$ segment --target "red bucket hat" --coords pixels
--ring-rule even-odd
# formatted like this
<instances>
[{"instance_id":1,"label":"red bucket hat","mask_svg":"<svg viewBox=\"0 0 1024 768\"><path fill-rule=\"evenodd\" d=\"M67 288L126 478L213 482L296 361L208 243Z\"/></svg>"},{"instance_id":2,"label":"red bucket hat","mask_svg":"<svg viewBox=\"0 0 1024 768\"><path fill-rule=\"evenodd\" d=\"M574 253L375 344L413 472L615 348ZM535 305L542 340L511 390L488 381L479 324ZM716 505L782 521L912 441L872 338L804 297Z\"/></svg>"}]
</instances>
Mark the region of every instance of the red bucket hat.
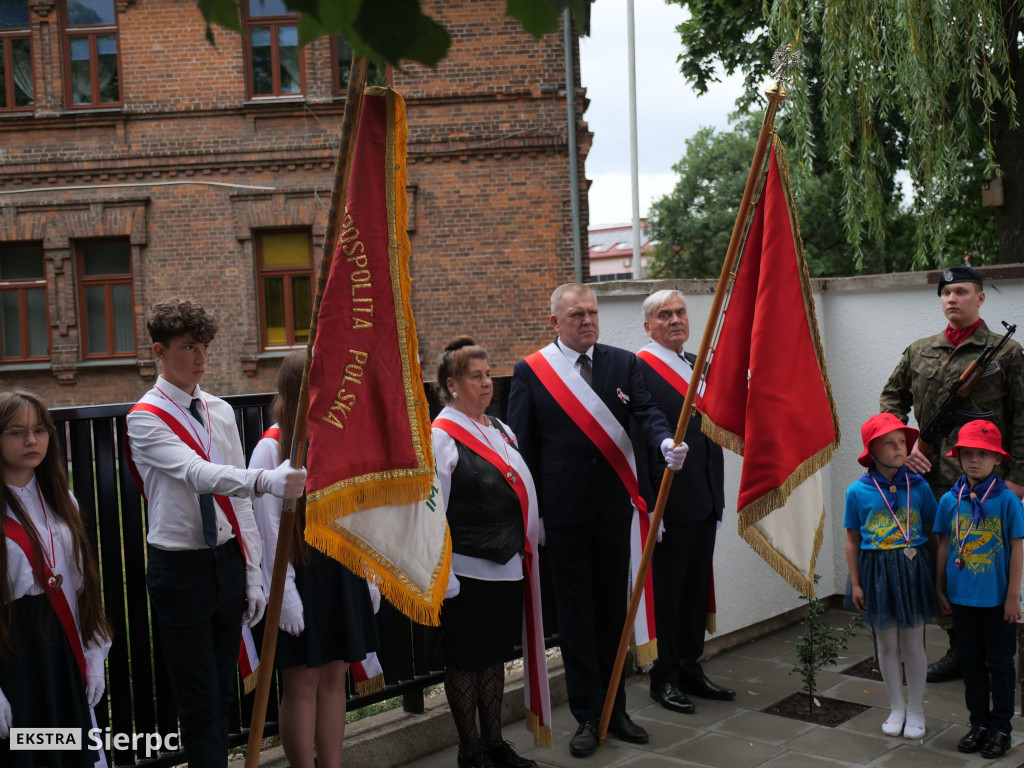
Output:
<instances>
[{"instance_id":1,"label":"red bucket hat","mask_svg":"<svg viewBox=\"0 0 1024 768\"><path fill-rule=\"evenodd\" d=\"M1002 438L1000 430L994 423L984 420L974 420L962 426L959 430L956 445L945 455L959 458L959 449L964 448L972 448L986 450L1001 456L1001 462L1008 462L1013 457L1002 449Z\"/></svg>"},{"instance_id":2,"label":"red bucket hat","mask_svg":"<svg viewBox=\"0 0 1024 768\"><path fill-rule=\"evenodd\" d=\"M869 456L869 445L872 440L897 430L904 430L906 434L907 452L911 451L919 435L917 430L906 425L897 417L890 413L881 413L870 417L862 426L861 431L864 450L858 458L858 463L869 468L873 465L873 461Z\"/></svg>"}]
</instances>

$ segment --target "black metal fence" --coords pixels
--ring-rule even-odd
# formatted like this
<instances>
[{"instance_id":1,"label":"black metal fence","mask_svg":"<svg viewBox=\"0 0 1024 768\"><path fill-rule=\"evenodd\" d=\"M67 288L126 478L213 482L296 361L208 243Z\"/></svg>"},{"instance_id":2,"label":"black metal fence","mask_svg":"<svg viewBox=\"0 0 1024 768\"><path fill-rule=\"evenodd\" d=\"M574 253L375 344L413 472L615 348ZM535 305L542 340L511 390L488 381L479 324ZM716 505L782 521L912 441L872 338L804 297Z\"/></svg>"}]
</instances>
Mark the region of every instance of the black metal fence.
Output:
<instances>
[{"instance_id":1,"label":"black metal fence","mask_svg":"<svg viewBox=\"0 0 1024 768\"><path fill-rule=\"evenodd\" d=\"M98 557L105 610L115 633L107 664L108 683L105 695L96 709L98 727L113 734L177 734L177 717L157 624L152 613L145 583L146 561L146 518L141 496L123 462L125 417L131 404L60 408L50 411L57 425L59 442L85 525ZM376 618L381 645L378 655L386 682L385 689L360 698L350 689L349 710L400 696L407 711L423 712L425 688L441 681L442 671L432 668L424 648L426 628L409 620L384 601ZM235 408L236 419L247 459L270 423L269 410L272 395L248 395L224 398ZM121 766L169 766L185 761L182 750L149 755L144 741L121 749L112 738L111 763ZM239 682L238 706L233 710L230 725L230 745L245 745L252 711L252 696L244 696ZM276 678L267 710L265 736L277 734L278 682ZM500 387L503 396L495 398L494 411L503 414L508 387Z\"/></svg>"}]
</instances>

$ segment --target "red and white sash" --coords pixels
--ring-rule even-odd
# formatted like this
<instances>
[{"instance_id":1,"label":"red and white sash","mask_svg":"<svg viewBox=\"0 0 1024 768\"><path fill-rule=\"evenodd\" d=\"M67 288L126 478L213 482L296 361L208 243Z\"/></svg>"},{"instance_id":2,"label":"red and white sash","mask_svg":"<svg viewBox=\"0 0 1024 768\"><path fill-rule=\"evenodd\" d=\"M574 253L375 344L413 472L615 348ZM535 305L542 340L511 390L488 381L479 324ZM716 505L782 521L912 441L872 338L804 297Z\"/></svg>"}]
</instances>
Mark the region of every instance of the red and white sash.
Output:
<instances>
[{"instance_id":1,"label":"red and white sash","mask_svg":"<svg viewBox=\"0 0 1024 768\"><path fill-rule=\"evenodd\" d=\"M544 387L568 416L587 436L614 470L631 498L635 511L631 527L630 543L631 577L635 585L650 522L646 505L639 491L634 453L629 435L593 388L585 382L557 345L553 343L526 357L525 361ZM648 569L640 604L643 609L638 611L634 624L634 642L636 646L638 663L643 666L657 658L652 572Z\"/></svg>"},{"instance_id":2,"label":"red and white sash","mask_svg":"<svg viewBox=\"0 0 1024 768\"><path fill-rule=\"evenodd\" d=\"M48 584L49 575L40 559L36 558L27 533L22 525L9 514L4 518L4 533L7 538L15 542L22 549L43 592L59 620L75 659L84 683L86 679L86 664L81 636L62 583L56 590Z\"/></svg>"},{"instance_id":3,"label":"red and white sash","mask_svg":"<svg viewBox=\"0 0 1024 768\"><path fill-rule=\"evenodd\" d=\"M437 418L431 427L441 430L494 466L506 480L519 499L526 536L523 562L524 582L524 609L523 632L524 664L524 691L527 727L533 735L537 746L552 748L550 696L543 630L537 542L539 527L535 488L527 467L519 455L517 446L513 443L508 462L489 444L452 419ZM521 466L511 467L509 462L514 462Z\"/></svg>"},{"instance_id":4,"label":"red and white sash","mask_svg":"<svg viewBox=\"0 0 1024 768\"><path fill-rule=\"evenodd\" d=\"M182 409L154 389L149 391L130 409L129 413L140 411L151 413L161 419L181 441L206 461L221 464L225 463L207 428L201 425ZM246 694L255 688L259 663L258 653L250 627L243 624L238 660ZM242 554L244 563L248 563L248 555L231 498L217 494L211 494L230 524ZM130 440L126 440L126 457L130 472L141 493L146 497L143 481L132 456ZM205 430L210 437L208 452L196 438L196 430Z\"/></svg>"},{"instance_id":5,"label":"red and white sash","mask_svg":"<svg viewBox=\"0 0 1024 768\"><path fill-rule=\"evenodd\" d=\"M691 366L672 351L657 342L652 341L637 353L637 357L644 361L685 399L692 370ZM712 573L708 590L705 625L708 632L712 633L716 632L716 602L713 573ZM702 380L698 386L697 401L704 392L704 383Z\"/></svg>"}]
</instances>

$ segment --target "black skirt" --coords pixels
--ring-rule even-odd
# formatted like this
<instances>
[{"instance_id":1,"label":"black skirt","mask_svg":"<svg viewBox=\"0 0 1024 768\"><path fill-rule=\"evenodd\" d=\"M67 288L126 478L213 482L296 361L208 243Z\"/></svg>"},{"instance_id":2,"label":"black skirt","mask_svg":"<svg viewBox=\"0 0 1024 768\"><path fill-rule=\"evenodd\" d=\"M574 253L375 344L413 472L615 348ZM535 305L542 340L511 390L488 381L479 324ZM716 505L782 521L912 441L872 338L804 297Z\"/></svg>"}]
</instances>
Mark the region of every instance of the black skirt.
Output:
<instances>
[{"instance_id":1,"label":"black skirt","mask_svg":"<svg viewBox=\"0 0 1024 768\"><path fill-rule=\"evenodd\" d=\"M10 739L0 740L0 765L4 768L86 768L93 765L99 755L83 748L89 743L88 732L93 726L81 673L63 629L45 595L19 597L12 605L12 635L15 652L10 658L0 660L0 685L11 705L14 728L81 728L83 750L79 751L63 750L10 750Z\"/></svg>"},{"instance_id":2,"label":"black skirt","mask_svg":"<svg viewBox=\"0 0 1024 768\"><path fill-rule=\"evenodd\" d=\"M513 656L513 649L522 642L523 581L482 581L463 576L459 577L460 591L457 597L444 600L441 613L441 642L440 655L435 656L436 662L462 670L477 670L503 663Z\"/></svg>"},{"instance_id":3,"label":"black skirt","mask_svg":"<svg viewBox=\"0 0 1024 768\"><path fill-rule=\"evenodd\" d=\"M339 562L313 549L309 564L296 566L295 571L296 586L303 603L304 631L298 638L282 631L278 636L275 663L277 670L298 666L320 667L333 661L358 662L379 649L376 623L367 585Z\"/></svg>"}]
</instances>

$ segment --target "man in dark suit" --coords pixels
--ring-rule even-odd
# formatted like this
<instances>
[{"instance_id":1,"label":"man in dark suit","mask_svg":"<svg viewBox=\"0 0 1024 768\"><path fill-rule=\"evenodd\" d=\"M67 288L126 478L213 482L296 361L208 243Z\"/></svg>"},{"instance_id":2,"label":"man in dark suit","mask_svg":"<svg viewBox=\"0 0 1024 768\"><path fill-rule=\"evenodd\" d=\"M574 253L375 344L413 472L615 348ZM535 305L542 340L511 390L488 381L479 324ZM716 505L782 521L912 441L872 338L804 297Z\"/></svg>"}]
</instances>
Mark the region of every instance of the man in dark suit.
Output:
<instances>
[{"instance_id":1,"label":"man in dark suit","mask_svg":"<svg viewBox=\"0 0 1024 768\"><path fill-rule=\"evenodd\" d=\"M550 323L559 336L554 343L515 364L508 405L508 419L535 480L551 572L570 707L580 726L570 742L571 754L582 757L595 752L597 727L626 614L629 594L629 541L634 499L640 501L628 429L631 415L651 446L660 447L667 461L682 467L686 444L674 448L671 428L646 391L636 357L631 352L598 344L598 305L594 293L584 285L570 284L558 287L552 295ZM627 716L621 678L608 731L627 741L646 744L649 735Z\"/></svg>"},{"instance_id":2,"label":"man in dark suit","mask_svg":"<svg viewBox=\"0 0 1024 768\"><path fill-rule=\"evenodd\" d=\"M694 411L688 423L684 439L690 450L684 468L675 474L663 516L664 531L653 556L655 616L658 640L658 657L650 671L650 696L670 710L689 713L696 711L687 694L718 700L734 700L736 691L713 684L704 674L698 661L703 653L709 589L717 527L722 518L724 503L724 461L721 447L701 433L701 416ZM682 352L690 333L685 298L676 290L661 290L649 296L643 304L644 328L653 341L637 354L646 387L671 424L677 425L696 356ZM649 508L653 511L666 465L659 454L648 451L645 474L639 483Z\"/></svg>"}]
</instances>

